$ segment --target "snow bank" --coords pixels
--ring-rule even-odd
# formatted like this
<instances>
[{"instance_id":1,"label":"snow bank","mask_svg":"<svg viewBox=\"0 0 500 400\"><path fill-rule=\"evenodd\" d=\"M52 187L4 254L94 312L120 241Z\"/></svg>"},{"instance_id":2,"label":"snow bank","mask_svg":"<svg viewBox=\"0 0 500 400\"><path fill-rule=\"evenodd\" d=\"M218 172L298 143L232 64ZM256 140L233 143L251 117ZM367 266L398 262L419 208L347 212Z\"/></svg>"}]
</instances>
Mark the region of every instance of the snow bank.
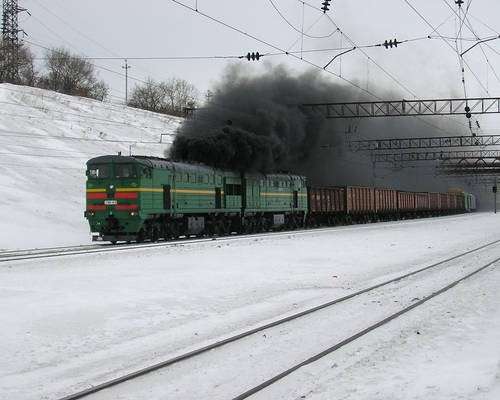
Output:
<instances>
[{"instance_id":1,"label":"snow bank","mask_svg":"<svg viewBox=\"0 0 500 400\"><path fill-rule=\"evenodd\" d=\"M177 244L169 247L24 262L4 263L0 270L0 400L54 398L147 366L253 326L314 306L498 239L500 216L485 213L429 219L332 228L319 231L287 233L259 238L243 237L229 241L212 241L201 244ZM469 383L454 389L449 382L452 370L443 371L455 360L450 357L471 339L460 359L469 358L458 379L468 374L483 389L494 390L494 377L500 358L498 343L498 284L500 277L489 272L477 276L482 292L471 289L468 283L405 317L405 325L397 321L346 348L340 360L334 355L306 369L297 373L276 387L299 391L291 395L264 391L262 399L297 399L306 394L308 399L414 399L469 398ZM176 379L162 379L163 396L125 394L117 398L104 391L101 398L153 399L158 398L230 398L237 383L248 389L251 379L269 377L269 371L259 367L238 375L235 369L213 381L207 378L218 352L192 361L200 368L195 370L190 362L172 369ZM315 324L310 326L312 343L326 333L329 345L336 342L337 333L369 325L372 313L363 318L353 318L349 324L333 324L326 330ZM483 262L499 256L500 244L450 264L449 269L474 268ZM293 345L277 359L269 349L268 367L290 365ZM386 314L401 306L389 295L385 301L377 303L361 299ZM213 384L208 396L193 397L184 395L192 386ZM407 287L413 293L416 285L427 294L432 291L425 273ZM244 356L249 348L246 342L237 345L235 355ZM405 388L420 389L418 398L405 394ZM361 303L348 302L346 309L358 312ZM185 384L175 396L165 394L179 386L182 379ZM475 298L487 294L488 302L474 304ZM333 316L339 314L339 306L324 311ZM261 335L256 335L263 341L257 350L270 343ZM223 364L235 367L236 356ZM483 342L476 354L472 351L479 340ZM424 389L426 384L439 387L435 391ZM406 345L401 331L411 336ZM460 310L463 303L471 303L467 310ZM309 396L307 389L317 392L318 396ZM485 349L490 351L490 358L484 359ZM208 373L202 378L193 371ZM478 332L465 329L471 324ZM451 333L439 338L442 330ZM417 328L423 333L415 338ZM450 392L449 398L439 395ZM391 350L394 345L401 353ZM427 358L437 360L433 365Z\"/></svg>"},{"instance_id":2,"label":"snow bank","mask_svg":"<svg viewBox=\"0 0 500 400\"><path fill-rule=\"evenodd\" d=\"M40 89L4 84L0 84L0 184L2 196L0 196L0 248L22 248L44 246L81 244L89 242L88 226L83 216L84 207L85 161L97 155L121 153L163 156L183 119L88 99L64 95Z\"/></svg>"}]
</instances>

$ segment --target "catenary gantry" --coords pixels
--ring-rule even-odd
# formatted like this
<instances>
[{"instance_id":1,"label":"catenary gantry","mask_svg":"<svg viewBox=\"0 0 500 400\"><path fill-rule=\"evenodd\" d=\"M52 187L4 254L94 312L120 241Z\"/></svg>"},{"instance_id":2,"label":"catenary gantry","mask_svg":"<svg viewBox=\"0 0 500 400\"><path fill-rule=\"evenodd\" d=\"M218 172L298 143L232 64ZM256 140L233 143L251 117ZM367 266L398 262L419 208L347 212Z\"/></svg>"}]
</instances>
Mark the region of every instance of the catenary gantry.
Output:
<instances>
[{"instance_id":1,"label":"catenary gantry","mask_svg":"<svg viewBox=\"0 0 500 400\"><path fill-rule=\"evenodd\" d=\"M388 151L393 150L416 149L441 148L448 148L494 146L500 146L500 135L483 135L479 136L459 136L408 138L375 139L365 140L358 140L349 142L351 151Z\"/></svg>"},{"instance_id":2,"label":"catenary gantry","mask_svg":"<svg viewBox=\"0 0 500 400\"><path fill-rule=\"evenodd\" d=\"M315 103L303 104L302 107L311 109L323 112L326 118L362 118L385 117L422 116L449 115L465 115L469 117L480 114L491 114L500 113L500 98L497 97L493 98L473 98L414 100L404 100L361 102L323 103Z\"/></svg>"}]
</instances>

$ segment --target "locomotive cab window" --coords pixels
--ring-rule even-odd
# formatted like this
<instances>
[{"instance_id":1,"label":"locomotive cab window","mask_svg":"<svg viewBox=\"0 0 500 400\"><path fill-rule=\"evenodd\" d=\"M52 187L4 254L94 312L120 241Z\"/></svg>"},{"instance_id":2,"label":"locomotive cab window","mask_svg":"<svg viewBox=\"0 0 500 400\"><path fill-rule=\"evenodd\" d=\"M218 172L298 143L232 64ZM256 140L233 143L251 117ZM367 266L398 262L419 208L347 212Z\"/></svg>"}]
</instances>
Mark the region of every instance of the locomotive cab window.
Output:
<instances>
[{"instance_id":1,"label":"locomotive cab window","mask_svg":"<svg viewBox=\"0 0 500 400\"><path fill-rule=\"evenodd\" d=\"M95 165L89 167L88 174L89 177L95 179L102 179L109 178L110 176L110 169L111 169L109 165Z\"/></svg>"},{"instance_id":2,"label":"locomotive cab window","mask_svg":"<svg viewBox=\"0 0 500 400\"><path fill-rule=\"evenodd\" d=\"M135 178L137 177L136 170L135 166L132 164L116 164L115 167L115 178Z\"/></svg>"}]
</instances>

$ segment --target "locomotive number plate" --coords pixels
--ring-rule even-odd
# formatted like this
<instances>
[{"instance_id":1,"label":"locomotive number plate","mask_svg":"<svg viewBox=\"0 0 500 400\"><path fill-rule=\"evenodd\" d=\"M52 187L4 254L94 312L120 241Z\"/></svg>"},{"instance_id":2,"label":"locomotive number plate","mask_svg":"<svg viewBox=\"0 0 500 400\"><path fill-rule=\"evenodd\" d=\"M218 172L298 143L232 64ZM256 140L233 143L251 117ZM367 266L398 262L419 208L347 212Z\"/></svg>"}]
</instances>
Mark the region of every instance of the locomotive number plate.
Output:
<instances>
[{"instance_id":1,"label":"locomotive number plate","mask_svg":"<svg viewBox=\"0 0 500 400\"><path fill-rule=\"evenodd\" d=\"M110 205L117 205L117 200L106 200L105 199L104 204L109 206Z\"/></svg>"}]
</instances>

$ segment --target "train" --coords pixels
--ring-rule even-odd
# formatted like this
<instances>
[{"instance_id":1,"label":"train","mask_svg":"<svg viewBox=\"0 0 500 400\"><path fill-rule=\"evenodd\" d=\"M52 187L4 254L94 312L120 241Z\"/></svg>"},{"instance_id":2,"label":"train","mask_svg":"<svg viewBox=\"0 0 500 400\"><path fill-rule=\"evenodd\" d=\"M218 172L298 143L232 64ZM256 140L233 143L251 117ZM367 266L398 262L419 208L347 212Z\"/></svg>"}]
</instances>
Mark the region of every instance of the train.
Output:
<instances>
[{"instance_id":1,"label":"train","mask_svg":"<svg viewBox=\"0 0 500 400\"><path fill-rule=\"evenodd\" d=\"M383 221L470 212L476 209L474 194L464 192L436 193L399 191L394 189L352 186L311 186L305 176L289 174L270 174L248 173L218 169L203 165L178 162L156 157L141 156L105 155L88 160L86 172L86 208L84 215L90 226L93 241L122 242L136 242L166 240L193 235L220 236L235 233L255 233L276 230L291 230L300 228Z\"/></svg>"}]
</instances>

